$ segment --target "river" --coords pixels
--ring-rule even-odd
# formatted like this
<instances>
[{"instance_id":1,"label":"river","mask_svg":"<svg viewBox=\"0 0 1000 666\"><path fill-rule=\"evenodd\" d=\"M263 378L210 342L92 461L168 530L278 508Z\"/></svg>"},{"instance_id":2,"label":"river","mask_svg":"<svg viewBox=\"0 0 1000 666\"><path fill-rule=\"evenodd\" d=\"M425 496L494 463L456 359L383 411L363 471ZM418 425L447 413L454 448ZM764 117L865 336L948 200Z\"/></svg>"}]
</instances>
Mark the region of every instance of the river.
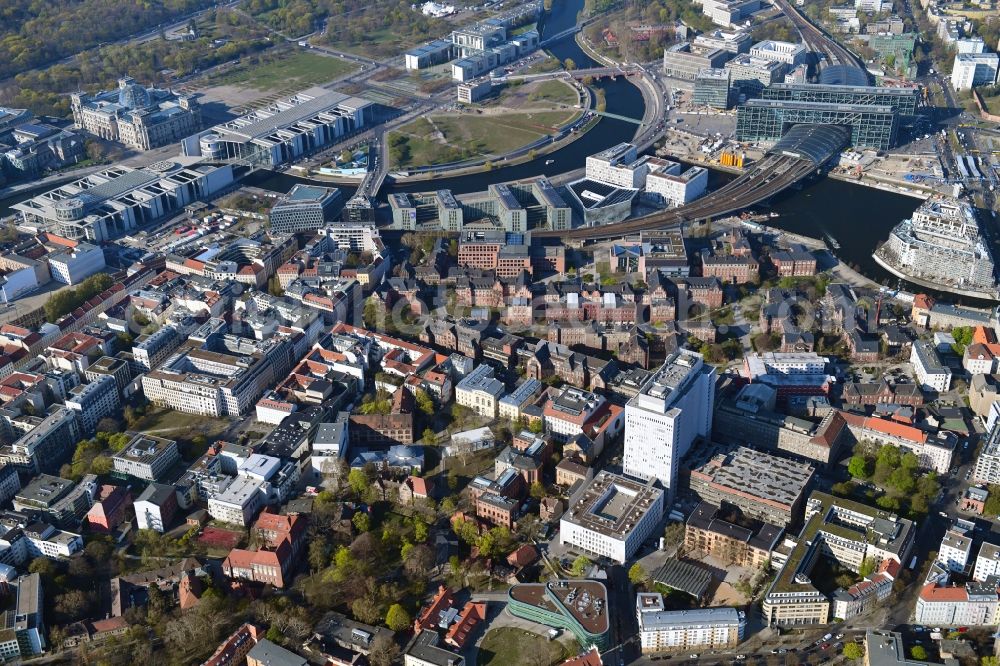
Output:
<instances>
[{"instance_id":1,"label":"river","mask_svg":"<svg viewBox=\"0 0 1000 666\"><path fill-rule=\"evenodd\" d=\"M877 243L887 238L892 226L910 215L919 204L917 199L827 178L806 181L800 189L793 188L773 198L769 208L780 216L768 222L771 226L820 239L827 232L840 243L839 258L879 282L885 280L894 285L898 281L872 261L871 254ZM514 181L544 175L551 176L580 168L584 164L586 156L631 138L638 126L620 120L604 117L587 133L567 146L535 160L482 173L403 184L387 182L379 197L384 200L388 193L449 189L458 194L485 191L490 183ZM639 89L624 79L601 81L595 84L605 90L608 112L641 119L646 109ZM583 0L555 0L551 13L546 17L542 34L555 34L575 24L577 15L583 9ZM282 192L288 191L294 183L305 180L288 174L259 171L246 180L247 184ZM552 44L549 49L560 61L570 57L580 68L598 65L577 45L572 35ZM46 187L0 201L0 216L10 214L9 206L50 188ZM714 189L733 176L713 170L709 186ZM353 194L354 188L341 186L346 199Z\"/></svg>"}]
</instances>

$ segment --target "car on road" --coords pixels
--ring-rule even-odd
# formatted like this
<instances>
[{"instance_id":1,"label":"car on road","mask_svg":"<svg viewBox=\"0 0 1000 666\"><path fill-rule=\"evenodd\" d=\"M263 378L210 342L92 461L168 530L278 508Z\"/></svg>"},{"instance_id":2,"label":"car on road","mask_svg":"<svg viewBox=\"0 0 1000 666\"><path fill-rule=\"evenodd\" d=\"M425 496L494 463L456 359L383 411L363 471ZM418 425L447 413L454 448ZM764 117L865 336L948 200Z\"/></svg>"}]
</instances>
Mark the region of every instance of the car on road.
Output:
<instances>
[{"instance_id":1,"label":"car on road","mask_svg":"<svg viewBox=\"0 0 1000 666\"><path fill-rule=\"evenodd\" d=\"M836 640L840 640L844 638L844 634L842 633L838 633L835 637Z\"/></svg>"},{"instance_id":2,"label":"car on road","mask_svg":"<svg viewBox=\"0 0 1000 666\"><path fill-rule=\"evenodd\" d=\"M829 641L832 637L833 639L833 634L831 633L827 633L822 637L822 641Z\"/></svg>"},{"instance_id":3,"label":"car on road","mask_svg":"<svg viewBox=\"0 0 1000 666\"><path fill-rule=\"evenodd\" d=\"M827 642L825 642L821 645L821 649L823 650L827 650L830 646L831 645Z\"/></svg>"}]
</instances>

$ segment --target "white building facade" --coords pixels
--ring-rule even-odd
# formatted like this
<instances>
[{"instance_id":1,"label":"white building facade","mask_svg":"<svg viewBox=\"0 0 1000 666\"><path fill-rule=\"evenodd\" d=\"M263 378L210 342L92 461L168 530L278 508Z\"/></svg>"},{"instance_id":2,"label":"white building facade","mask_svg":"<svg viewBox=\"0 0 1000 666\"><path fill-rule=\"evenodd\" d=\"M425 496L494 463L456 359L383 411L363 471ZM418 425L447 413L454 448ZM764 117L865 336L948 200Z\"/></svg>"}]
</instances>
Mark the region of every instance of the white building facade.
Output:
<instances>
[{"instance_id":1,"label":"white building facade","mask_svg":"<svg viewBox=\"0 0 1000 666\"><path fill-rule=\"evenodd\" d=\"M625 408L624 473L628 476L645 479L656 478L667 491L671 502L677 479L677 465L697 437L709 437L711 431L716 373L714 368L705 364L700 354L682 349L670 356L662 367L650 378L637 395L628 402Z\"/></svg>"}]
</instances>

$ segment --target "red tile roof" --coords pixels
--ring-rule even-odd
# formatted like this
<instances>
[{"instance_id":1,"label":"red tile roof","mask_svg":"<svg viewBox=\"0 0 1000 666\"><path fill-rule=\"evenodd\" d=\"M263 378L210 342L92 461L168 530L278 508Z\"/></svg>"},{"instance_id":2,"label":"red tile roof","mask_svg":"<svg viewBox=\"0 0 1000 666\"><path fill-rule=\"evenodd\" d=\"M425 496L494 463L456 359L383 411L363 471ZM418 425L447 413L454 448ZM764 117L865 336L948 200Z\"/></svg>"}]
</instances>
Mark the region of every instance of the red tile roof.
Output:
<instances>
[{"instance_id":1,"label":"red tile roof","mask_svg":"<svg viewBox=\"0 0 1000 666\"><path fill-rule=\"evenodd\" d=\"M934 583L928 583L921 589L920 598L928 602L961 602L968 600L968 595L964 586L939 586Z\"/></svg>"}]
</instances>

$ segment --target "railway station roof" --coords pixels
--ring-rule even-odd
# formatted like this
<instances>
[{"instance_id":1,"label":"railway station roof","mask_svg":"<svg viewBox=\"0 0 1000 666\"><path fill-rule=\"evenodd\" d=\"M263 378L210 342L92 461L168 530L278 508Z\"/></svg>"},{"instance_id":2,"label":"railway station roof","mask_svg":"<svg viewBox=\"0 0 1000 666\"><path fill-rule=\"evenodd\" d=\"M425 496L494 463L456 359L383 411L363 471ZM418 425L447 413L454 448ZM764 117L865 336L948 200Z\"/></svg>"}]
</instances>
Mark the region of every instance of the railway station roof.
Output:
<instances>
[{"instance_id":1,"label":"railway station roof","mask_svg":"<svg viewBox=\"0 0 1000 666\"><path fill-rule=\"evenodd\" d=\"M820 72L819 79L819 84L835 85L858 86L867 86L871 84L868 75L863 69L850 65L832 65L825 68Z\"/></svg>"},{"instance_id":2,"label":"railway station roof","mask_svg":"<svg viewBox=\"0 0 1000 666\"><path fill-rule=\"evenodd\" d=\"M839 152L851 142L851 130L849 126L824 124L798 124L791 127L779 141L769 150L769 154L787 155L809 160L818 166L824 163Z\"/></svg>"}]
</instances>

